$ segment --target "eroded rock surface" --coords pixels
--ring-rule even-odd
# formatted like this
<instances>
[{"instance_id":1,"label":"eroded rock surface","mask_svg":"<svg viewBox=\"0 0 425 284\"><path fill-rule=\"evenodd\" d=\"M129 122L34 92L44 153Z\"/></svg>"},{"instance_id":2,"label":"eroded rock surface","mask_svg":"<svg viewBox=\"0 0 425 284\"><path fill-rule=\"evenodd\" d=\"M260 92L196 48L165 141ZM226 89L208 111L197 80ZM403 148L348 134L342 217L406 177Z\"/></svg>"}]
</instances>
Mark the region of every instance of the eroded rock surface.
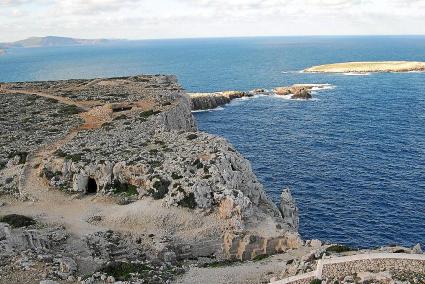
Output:
<instances>
[{"instance_id":1,"label":"eroded rock surface","mask_svg":"<svg viewBox=\"0 0 425 284\"><path fill-rule=\"evenodd\" d=\"M124 258L137 259L137 251L142 250L165 262L171 262L200 257L212 258L217 260L232 259L244 260L285 251L300 246L302 242L297 232L298 218L291 198L282 214L277 206L267 197L263 188L252 171L250 163L244 158L224 139L198 131L191 110L191 101L172 76L156 75L106 79L57 81L1 84L3 101L14 101L28 108L32 116L28 118L16 107L6 108L9 116L16 116L19 121L25 118L26 127L16 127L10 119L3 121L8 128L14 138L2 146L10 152L1 153L4 165L0 170L0 177L13 175L13 181L0 184L0 193L9 195L11 190L34 202L29 208L26 203L12 202L0 208L4 212L26 211L41 221L64 222L65 231L72 230L73 235L88 235L90 240L73 236L70 246L85 242L93 252L89 258L101 258L100 264L110 261L120 261ZM35 232L22 231L15 234L30 234L34 250L50 248L49 241ZM124 246L111 254L109 237L105 236L105 230L114 228ZM79 268L86 261L71 255L69 259L58 262L60 271L74 271L73 260ZM226 93L229 99L240 97L242 93ZM11 251L12 243L9 236L5 251ZM12 156L10 148L17 153L25 153L26 160L18 154ZM60 122L56 130L48 130ZM99 267L90 267L91 272ZM35 101L36 109L31 108Z\"/></svg>"}]
</instances>

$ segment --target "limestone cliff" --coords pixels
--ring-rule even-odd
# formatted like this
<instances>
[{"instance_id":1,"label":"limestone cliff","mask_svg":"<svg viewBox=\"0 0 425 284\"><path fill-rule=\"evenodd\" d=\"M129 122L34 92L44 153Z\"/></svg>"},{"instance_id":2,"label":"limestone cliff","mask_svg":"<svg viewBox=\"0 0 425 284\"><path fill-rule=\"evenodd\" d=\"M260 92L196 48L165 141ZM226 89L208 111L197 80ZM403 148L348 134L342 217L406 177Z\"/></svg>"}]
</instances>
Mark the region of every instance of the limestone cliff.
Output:
<instances>
[{"instance_id":1,"label":"limestone cliff","mask_svg":"<svg viewBox=\"0 0 425 284\"><path fill-rule=\"evenodd\" d=\"M109 196L119 205L108 205L98 201L103 213L90 217L88 229L95 230L97 226L148 235L150 228L155 228L157 235L169 239L169 244L165 247L159 243L153 245L158 254L163 255L164 249L170 250L180 258L206 256L221 259L250 259L258 255L280 252L299 246L301 242L297 232L297 222L295 214L282 214L274 203L268 198L253 172L249 162L244 158L224 139L198 131L191 110L191 101L172 76L135 76L122 78L2 84L3 90L19 99L23 99L30 94L46 99L57 106L74 106L68 116L76 119L68 121L75 127L61 129L60 134L42 143L43 147L24 148L30 162L23 161L23 170L18 188L22 196L40 202L44 199L49 199L49 194L41 193L31 184L39 175L53 188L74 196L82 201L69 200L69 204L84 204L83 210L90 212L86 202L93 196ZM176 220L170 220L170 214L174 214ZM17 133L25 139L20 130L16 129ZM228 98L239 95L228 93ZM151 214L151 210L156 210L156 217ZM7 165L3 171L10 169L8 161ZM18 159L12 154L6 157ZM115 209L109 213L108 206Z\"/></svg>"}]
</instances>

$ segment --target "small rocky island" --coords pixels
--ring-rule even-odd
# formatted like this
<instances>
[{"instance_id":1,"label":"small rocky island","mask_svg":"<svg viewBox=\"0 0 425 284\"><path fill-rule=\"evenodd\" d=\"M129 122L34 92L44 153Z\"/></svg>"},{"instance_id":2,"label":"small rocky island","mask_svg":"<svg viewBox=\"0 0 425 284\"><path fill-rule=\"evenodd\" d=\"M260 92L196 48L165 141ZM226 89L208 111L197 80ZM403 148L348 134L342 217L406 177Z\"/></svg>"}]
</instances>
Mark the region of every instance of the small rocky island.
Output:
<instances>
[{"instance_id":1,"label":"small rocky island","mask_svg":"<svg viewBox=\"0 0 425 284\"><path fill-rule=\"evenodd\" d=\"M308 73L360 73L383 72L425 72L425 62L401 61L379 61L377 62L352 62L329 64L316 66L308 68L302 71Z\"/></svg>"}]
</instances>

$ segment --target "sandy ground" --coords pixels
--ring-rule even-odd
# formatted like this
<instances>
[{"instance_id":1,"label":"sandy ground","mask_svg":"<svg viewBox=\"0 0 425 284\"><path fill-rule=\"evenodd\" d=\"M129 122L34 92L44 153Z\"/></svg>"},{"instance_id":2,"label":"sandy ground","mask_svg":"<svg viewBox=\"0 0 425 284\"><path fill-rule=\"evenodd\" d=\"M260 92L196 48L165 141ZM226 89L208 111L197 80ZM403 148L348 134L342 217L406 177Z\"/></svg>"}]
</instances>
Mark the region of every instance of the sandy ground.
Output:
<instances>
[{"instance_id":1,"label":"sandy ground","mask_svg":"<svg viewBox=\"0 0 425 284\"><path fill-rule=\"evenodd\" d=\"M425 62L394 61L384 61L380 62L351 62L331 64L316 66L308 68L303 71L312 73L316 72L333 73L351 73L386 72L402 72L421 71L425 71Z\"/></svg>"},{"instance_id":2,"label":"sandy ground","mask_svg":"<svg viewBox=\"0 0 425 284\"><path fill-rule=\"evenodd\" d=\"M228 284L228 283L237 284L249 284L268 283L272 277L281 273L287 261L292 259L299 258L308 253L313 248L306 247L302 247L298 249L289 251L286 253L272 256L266 259L259 261L252 261L240 263L229 266L210 268L199 268L193 267L186 273L177 279L175 283L182 284L205 283Z\"/></svg>"}]
</instances>

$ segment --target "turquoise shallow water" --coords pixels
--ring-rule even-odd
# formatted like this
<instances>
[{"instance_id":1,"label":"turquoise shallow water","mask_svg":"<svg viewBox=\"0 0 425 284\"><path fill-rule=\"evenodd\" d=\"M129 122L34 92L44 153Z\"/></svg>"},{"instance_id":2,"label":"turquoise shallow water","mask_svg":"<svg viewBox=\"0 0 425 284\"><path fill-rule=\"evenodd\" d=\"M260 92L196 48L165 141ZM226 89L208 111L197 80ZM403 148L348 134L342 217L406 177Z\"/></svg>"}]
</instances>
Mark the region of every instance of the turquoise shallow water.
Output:
<instances>
[{"instance_id":1,"label":"turquoise shallow water","mask_svg":"<svg viewBox=\"0 0 425 284\"><path fill-rule=\"evenodd\" d=\"M397 243L412 245L419 242L425 245L425 73L373 74L366 76L351 76L332 74L304 74L297 71L313 65L345 61L386 60L425 60L425 37L286 37L275 38L172 40L133 42L101 46L30 49L15 49L0 57L0 81L18 81L119 76L143 73L163 73L176 74L186 89L191 91L248 90L255 88L269 88L296 83L329 83L335 88L318 92L313 101L292 101L271 97L259 97L247 100L237 100L220 110L195 114L201 129L227 138L251 161L255 172L272 198L276 201L283 186L291 187L300 209L301 221L301 234L306 238L316 238L358 246L375 246Z\"/></svg>"}]
</instances>

